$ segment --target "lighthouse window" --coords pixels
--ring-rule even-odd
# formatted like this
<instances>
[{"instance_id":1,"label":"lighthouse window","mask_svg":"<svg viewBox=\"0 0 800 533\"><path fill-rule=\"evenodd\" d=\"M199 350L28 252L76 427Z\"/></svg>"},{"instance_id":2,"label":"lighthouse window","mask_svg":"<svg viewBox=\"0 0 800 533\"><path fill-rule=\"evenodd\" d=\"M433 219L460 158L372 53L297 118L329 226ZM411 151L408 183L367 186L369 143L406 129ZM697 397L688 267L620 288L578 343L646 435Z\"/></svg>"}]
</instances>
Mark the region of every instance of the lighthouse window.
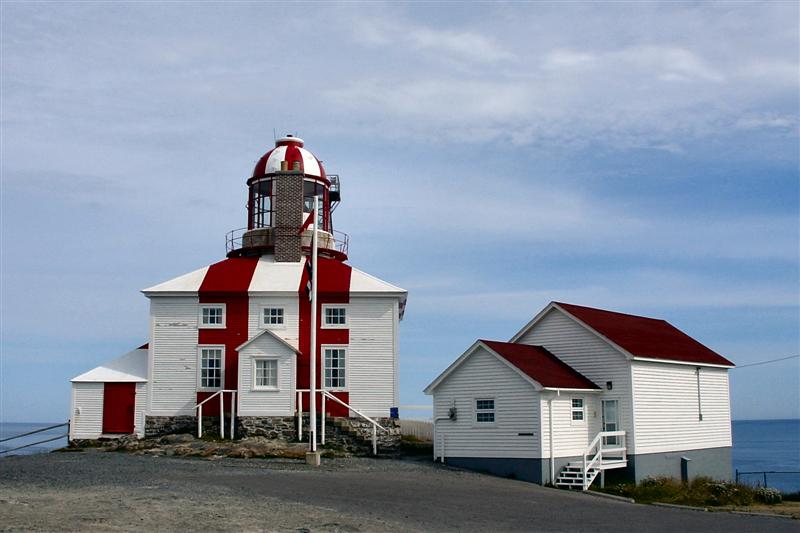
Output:
<instances>
[{"instance_id":1,"label":"lighthouse window","mask_svg":"<svg viewBox=\"0 0 800 533\"><path fill-rule=\"evenodd\" d=\"M251 185L251 224L252 228L269 227L272 225L273 210L272 201L272 195L273 193L272 180L262 180Z\"/></svg>"},{"instance_id":2,"label":"lighthouse window","mask_svg":"<svg viewBox=\"0 0 800 533\"><path fill-rule=\"evenodd\" d=\"M346 387L346 367L345 363L346 357L346 349L342 347L338 348L325 348L324 353L325 369L324 367L325 377L325 381L324 385L326 389L342 389Z\"/></svg>"},{"instance_id":3,"label":"lighthouse window","mask_svg":"<svg viewBox=\"0 0 800 533\"><path fill-rule=\"evenodd\" d=\"M199 389L212 390L222 388L223 372L224 351L222 347L201 347L200 352L199 377Z\"/></svg>"},{"instance_id":4,"label":"lighthouse window","mask_svg":"<svg viewBox=\"0 0 800 533\"><path fill-rule=\"evenodd\" d=\"M278 386L277 376L278 370L278 363L277 359L254 359L254 389L266 389L275 390Z\"/></svg>"},{"instance_id":5,"label":"lighthouse window","mask_svg":"<svg viewBox=\"0 0 800 533\"><path fill-rule=\"evenodd\" d=\"M324 226L324 186L321 184L314 181L305 180L304 183L304 212L309 213L313 211L314 205L314 196L318 195L318 227L322 229Z\"/></svg>"},{"instance_id":6,"label":"lighthouse window","mask_svg":"<svg viewBox=\"0 0 800 533\"><path fill-rule=\"evenodd\" d=\"M200 307L199 326L201 328L225 328L225 304L215 304L213 305L204 305Z\"/></svg>"},{"instance_id":7,"label":"lighthouse window","mask_svg":"<svg viewBox=\"0 0 800 533\"><path fill-rule=\"evenodd\" d=\"M338 328L347 328L347 321L346 308L341 306L335 306L323 305L324 323L324 327L333 329Z\"/></svg>"},{"instance_id":8,"label":"lighthouse window","mask_svg":"<svg viewBox=\"0 0 800 533\"><path fill-rule=\"evenodd\" d=\"M282 326L284 323L284 309L275 307L265 307L263 310L263 326Z\"/></svg>"}]
</instances>

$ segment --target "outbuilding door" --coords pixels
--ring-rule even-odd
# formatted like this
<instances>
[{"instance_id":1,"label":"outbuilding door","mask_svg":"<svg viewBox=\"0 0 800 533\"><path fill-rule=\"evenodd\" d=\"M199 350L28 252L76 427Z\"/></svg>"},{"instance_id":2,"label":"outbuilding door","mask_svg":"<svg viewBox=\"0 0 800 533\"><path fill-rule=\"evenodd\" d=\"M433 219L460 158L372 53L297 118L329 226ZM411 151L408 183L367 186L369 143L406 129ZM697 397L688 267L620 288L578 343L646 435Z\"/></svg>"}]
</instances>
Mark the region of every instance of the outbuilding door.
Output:
<instances>
[{"instance_id":1,"label":"outbuilding door","mask_svg":"<svg viewBox=\"0 0 800 533\"><path fill-rule=\"evenodd\" d=\"M135 383L104 383L103 417L102 432L105 434L132 434L134 431Z\"/></svg>"},{"instance_id":2,"label":"outbuilding door","mask_svg":"<svg viewBox=\"0 0 800 533\"><path fill-rule=\"evenodd\" d=\"M602 431L619 431L619 421L618 400L602 400L602 422L603 426ZM604 444L608 446L619 446L619 438L615 436L604 438Z\"/></svg>"}]
</instances>

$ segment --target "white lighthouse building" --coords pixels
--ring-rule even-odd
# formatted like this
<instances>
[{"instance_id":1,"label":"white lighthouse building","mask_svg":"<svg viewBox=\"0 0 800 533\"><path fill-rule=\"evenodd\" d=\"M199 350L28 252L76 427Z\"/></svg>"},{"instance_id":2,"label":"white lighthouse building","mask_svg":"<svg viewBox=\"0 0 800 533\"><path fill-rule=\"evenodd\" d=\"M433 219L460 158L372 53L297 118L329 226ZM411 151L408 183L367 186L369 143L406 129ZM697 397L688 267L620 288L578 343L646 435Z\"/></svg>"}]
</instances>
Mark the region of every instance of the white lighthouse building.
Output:
<instances>
[{"instance_id":1,"label":"white lighthouse building","mask_svg":"<svg viewBox=\"0 0 800 533\"><path fill-rule=\"evenodd\" d=\"M320 161L305 148L303 140L289 135L282 138L258 162L248 182L248 227L228 233L226 259L143 290L150 302L149 341L141 347L73 379L70 438L91 439L122 434L148 435L198 430L198 414L205 417L204 423L218 423L221 409L227 418L224 428L234 421L237 435L266 434L287 436L287 424L300 420L310 405L311 303L309 299L311 234L317 229L316 370L316 403L328 416L386 418L398 404L398 323L402 318L407 292L347 264L348 237L334 230L332 214L340 201L339 176L327 175ZM319 198L318 215L313 221L314 197Z\"/></svg>"}]
</instances>

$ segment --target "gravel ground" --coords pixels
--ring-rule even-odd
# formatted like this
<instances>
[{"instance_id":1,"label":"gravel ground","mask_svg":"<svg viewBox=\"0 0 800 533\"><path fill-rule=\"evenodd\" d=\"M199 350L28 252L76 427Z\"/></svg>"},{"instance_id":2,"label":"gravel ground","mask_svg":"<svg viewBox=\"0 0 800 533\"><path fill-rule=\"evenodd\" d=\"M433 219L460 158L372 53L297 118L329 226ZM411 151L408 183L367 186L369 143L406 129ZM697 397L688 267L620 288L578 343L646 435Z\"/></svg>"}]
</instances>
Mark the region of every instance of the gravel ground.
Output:
<instances>
[{"instance_id":1,"label":"gravel ground","mask_svg":"<svg viewBox=\"0 0 800 533\"><path fill-rule=\"evenodd\" d=\"M81 452L12 457L0 460L0 531L53 531L208 530L339 532L376 531L724 531L800 531L797 520L704 512L629 504L602 498L544 488L527 483L447 468L424 461L406 461L358 458L325 460L323 466L315 469L293 460L197 459L141 456L92 450Z\"/></svg>"}]
</instances>

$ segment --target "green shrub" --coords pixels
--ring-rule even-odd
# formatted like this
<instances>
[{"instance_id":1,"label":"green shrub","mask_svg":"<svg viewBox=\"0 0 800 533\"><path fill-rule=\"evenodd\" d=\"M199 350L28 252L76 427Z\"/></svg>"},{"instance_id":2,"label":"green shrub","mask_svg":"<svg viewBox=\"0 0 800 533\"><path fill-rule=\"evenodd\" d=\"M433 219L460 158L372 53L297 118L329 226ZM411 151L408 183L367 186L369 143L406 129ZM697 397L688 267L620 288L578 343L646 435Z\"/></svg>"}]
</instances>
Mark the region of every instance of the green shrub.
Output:
<instances>
[{"instance_id":1,"label":"green shrub","mask_svg":"<svg viewBox=\"0 0 800 533\"><path fill-rule=\"evenodd\" d=\"M753 489L749 487L728 482L716 481L709 478L696 478L688 483L683 483L672 478L662 477L644 479L639 485L628 483L615 485L604 490L611 493L632 498L641 503L651 503L656 502L695 506L740 506L752 504L755 497Z\"/></svg>"}]
</instances>

